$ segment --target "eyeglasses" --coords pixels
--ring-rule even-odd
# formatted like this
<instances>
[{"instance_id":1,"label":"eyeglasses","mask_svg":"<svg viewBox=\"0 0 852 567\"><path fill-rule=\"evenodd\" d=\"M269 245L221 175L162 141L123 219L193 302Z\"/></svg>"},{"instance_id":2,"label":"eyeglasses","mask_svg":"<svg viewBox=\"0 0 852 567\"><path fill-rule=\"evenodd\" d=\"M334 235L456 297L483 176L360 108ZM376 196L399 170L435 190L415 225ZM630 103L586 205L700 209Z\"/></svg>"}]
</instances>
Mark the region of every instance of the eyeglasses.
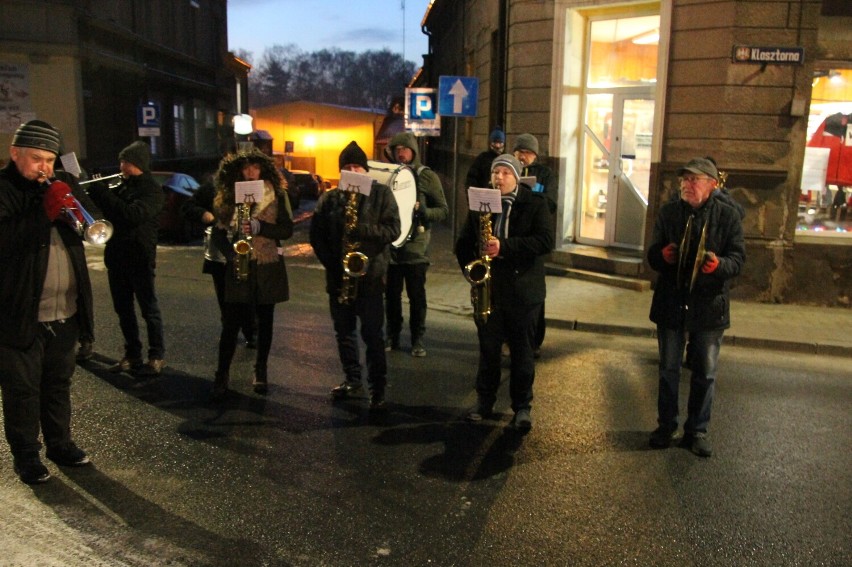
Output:
<instances>
[{"instance_id":1,"label":"eyeglasses","mask_svg":"<svg viewBox=\"0 0 852 567\"><path fill-rule=\"evenodd\" d=\"M714 180L714 178L707 176L688 175L680 178L680 182L683 184L694 184L700 181L709 180Z\"/></svg>"}]
</instances>

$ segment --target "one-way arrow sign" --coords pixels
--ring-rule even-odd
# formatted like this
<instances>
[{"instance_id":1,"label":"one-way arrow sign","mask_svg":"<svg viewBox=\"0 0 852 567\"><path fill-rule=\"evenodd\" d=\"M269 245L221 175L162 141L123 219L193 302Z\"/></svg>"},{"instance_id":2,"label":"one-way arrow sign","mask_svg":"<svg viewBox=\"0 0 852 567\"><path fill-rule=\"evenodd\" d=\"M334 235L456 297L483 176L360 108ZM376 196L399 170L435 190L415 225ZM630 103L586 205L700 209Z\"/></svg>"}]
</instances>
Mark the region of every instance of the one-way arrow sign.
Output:
<instances>
[{"instance_id":1,"label":"one-way arrow sign","mask_svg":"<svg viewBox=\"0 0 852 567\"><path fill-rule=\"evenodd\" d=\"M477 113L478 89L478 79L474 77L450 76L440 76L438 93L439 99L439 113L443 116L454 116L475 117Z\"/></svg>"}]
</instances>

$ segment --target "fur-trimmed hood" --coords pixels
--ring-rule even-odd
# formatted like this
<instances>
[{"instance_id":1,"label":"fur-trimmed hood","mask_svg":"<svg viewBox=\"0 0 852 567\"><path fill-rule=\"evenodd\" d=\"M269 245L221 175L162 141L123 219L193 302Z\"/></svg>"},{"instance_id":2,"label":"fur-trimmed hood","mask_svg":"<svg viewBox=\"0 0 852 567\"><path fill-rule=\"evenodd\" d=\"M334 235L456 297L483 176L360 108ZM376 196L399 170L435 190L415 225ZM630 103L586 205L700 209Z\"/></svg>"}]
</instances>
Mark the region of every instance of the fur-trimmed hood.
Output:
<instances>
[{"instance_id":1,"label":"fur-trimmed hood","mask_svg":"<svg viewBox=\"0 0 852 567\"><path fill-rule=\"evenodd\" d=\"M229 224L234 212L234 194L236 182L242 181L242 170L246 165L254 163L260 165L261 171L260 179L271 184L276 194L286 194L287 182L276 167L272 159L255 148L248 151L241 151L223 158L215 177L216 198L214 202L217 218L222 223Z\"/></svg>"}]
</instances>

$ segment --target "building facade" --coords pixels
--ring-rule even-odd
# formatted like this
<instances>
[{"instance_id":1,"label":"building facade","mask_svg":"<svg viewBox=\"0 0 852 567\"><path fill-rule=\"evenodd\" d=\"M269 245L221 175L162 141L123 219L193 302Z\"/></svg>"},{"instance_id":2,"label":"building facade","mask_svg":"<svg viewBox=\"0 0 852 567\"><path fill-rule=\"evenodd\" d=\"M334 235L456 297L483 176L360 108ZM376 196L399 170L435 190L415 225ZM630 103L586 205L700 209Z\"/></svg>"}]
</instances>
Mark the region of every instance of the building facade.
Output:
<instances>
[{"instance_id":1,"label":"building facade","mask_svg":"<svg viewBox=\"0 0 852 567\"><path fill-rule=\"evenodd\" d=\"M739 299L849 306L852 288L852 215L846 217L852 182L832 172L852 167L852 130L846 127L852 112L852 3L832 0L667 0L648 2L553 0L434 0L423 19L423 28L431 40L420 82L436 88L440 75L474 76L479 79L478 116L459 124L457 141L449 118L442 119L442 136L429 144L431 164L449 173L456 142L460 181L474 156L487 147L487 133L498 124L506 130L509 150L516 136L527 131L539 138L541 160L558 172L557 248L552 261L583 269L654 279L642 258L659 206L678 192L677 167L694 156L712 156L727 176L726 187L745 210L748 261L733 293ZM463 207L464 187L456 187L455 207Z\"/></svg>"},{"instance_id":2,"label":"building facade","mask_svg":"<svg viewBox=\"0 0 852 567\"><path fill-rule=\"evenodd\" d=\"M0 7L0 82L8 91L0 96L0 144L8 144L17 125L34 117L54 124L63 133L64 151L74 151L85 169L116 168L118 151L138 138L151 145L155 167L199 174L216 163L226 149L233 145L232 117L245 109L248 66L228 53L226 0L5 0Z\"/></svg>"}]
</instances>

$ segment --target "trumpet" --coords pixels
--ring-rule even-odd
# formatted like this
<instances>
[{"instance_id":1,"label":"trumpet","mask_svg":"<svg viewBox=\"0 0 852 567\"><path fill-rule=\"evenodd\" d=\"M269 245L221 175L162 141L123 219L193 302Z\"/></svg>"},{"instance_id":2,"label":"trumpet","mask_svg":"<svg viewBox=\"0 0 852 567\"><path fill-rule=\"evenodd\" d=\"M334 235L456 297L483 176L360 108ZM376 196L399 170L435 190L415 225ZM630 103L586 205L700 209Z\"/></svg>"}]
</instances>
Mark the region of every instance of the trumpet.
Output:
<instances>
[{"instance_id":1,"label":"trumpet","mask_svg":"<svg viewBox=\"0 0 852 567\"><path fill-rule=\"evenodd\" d=\"M79 236L84 239L90 244L98 246L105 245L113 234L113 226L107 219L94 219L91 214L87 211L70 191L61 198L65 204L62 208L62 212L66 215L66 219ZM56 180L47 178L45 172L39 171L39 178L45 178L45 186Z\"/></svg>"},{"instance_id":2,"label":"trumpet","mask_svg":"<svg viewBox=\"0 0 852 567\"><path fill-rule=\"evenodd\" d=\"M343 238L343 250L342 263L343 273L338 302L342 304L350 304L356 299L358 279L366 275L369 259L364 253L357 250L361 243L352 239L353 233L357 226L357 203L358 192L348 192L345 210L345 216Z\"/></svg>"},{"instance_id":3,"label":"trumpet","mask_svg":"<svg viewBox=\"0 0 852 567\"><path fill-rule=\"evenodd\" d=\"M78 185L82 186L97 182L105 181L118 178L118 182L109 183L108 186L111 189L115 188L123 182L125 176L121 173L117 173L107 176L102 176L98 174L93 175L91 179L79 182L78 181Z\"/></svg>"},{"instance_id":4,"label":"trumpet","mask_svg":"<svg viewBox=\"0 0 852 567\"><path fill-rule=\"evenodd\" d=\"M474 312L474 319L481 324L485 324L491 312L491 279L490 266L491 258L483 253L481 257L468 263L464 268L465 279L471 284L471 302ZM481 249L492 237L491 212L480 213L479 221L480 225L479 241Z\"/></svg>"},{"instance_id":5,"label":"trumpet","mask_svg":"<svg viewBox=\"0 0 852 567\"><path fill-rule=\"evenodd\" d=\"M253 200L247 200L237 206L237 218L236 220L238 237L233 244L233 248L236 254L234 265L236 279L241 282L248 280L250 269L250 258L253 250L252 237L243 233L242 228L243 223L251 218L251 210L254 203Z\"/></svg>"},{"instance_id":6,"label":"trumpet","mask_svg":"<svg viewBox=\"0 0 852 567\"><path fill-rule=\"evenodd\" d=\"M678 250L679 256L677 278L678 288L685 287L686 283L685 279L690 273L689 290L691 292L694 286L700 268L706 259L707 255L706 244L706 235L709 222L705 222L702 228L694 260L690 263L689 248L691 247L694 215L690 215L687 220L683 236Z\"/></svg>"}]
</instances>

